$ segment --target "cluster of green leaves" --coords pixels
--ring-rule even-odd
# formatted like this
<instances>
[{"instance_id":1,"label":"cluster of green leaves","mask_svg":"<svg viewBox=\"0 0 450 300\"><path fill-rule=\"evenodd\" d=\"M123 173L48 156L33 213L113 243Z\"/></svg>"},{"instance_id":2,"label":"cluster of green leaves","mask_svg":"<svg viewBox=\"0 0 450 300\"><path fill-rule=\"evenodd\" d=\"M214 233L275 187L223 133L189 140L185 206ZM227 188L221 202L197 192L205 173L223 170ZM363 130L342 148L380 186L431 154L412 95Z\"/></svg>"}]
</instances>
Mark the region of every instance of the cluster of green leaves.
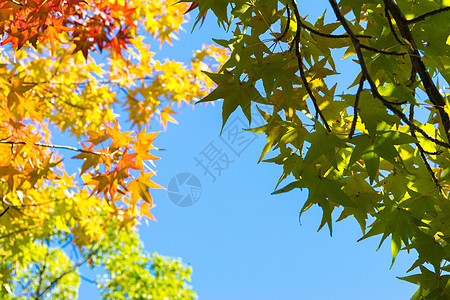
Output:
<instances>
[{"instance_id":1,"label":"cluster of green leaves","mask_svg":"<svg viewBox=\"0 0 450 300\"><path fill-rule=\"evenodd\" d=\"M278 156L264 160L283 166L283 172L277 186L283 180L292 177L296 179L274 193L286 192L296 188L309 190L309 194L300 214L316 203L323 211L320 228L327 225L331 233L333 211L339 207L343 208L338 220L353 217L359 224L363 233L362 239L381 234L381 243L391 237L393 263L400 250L415 251L419 256L408 271L418 268L418 274L403 278L420 286L414 299L447 299L450 295L450 264L450 202L448 198L450 179L450 144L449 97L438 86L438 80L448 86L450 82L450 3L446 0L385 0L381 1L329 0L333 18L319 17L314 24L306 20L307 11L300 12L295 0L197 0L190 6L199 8L198 22L207 14L214 14L220 24L227 29L233 27L234 36L228 40L215 40L218 44L231 50L231 56L218 73L207 75L219 86L201 102L223 99L223 123L239 106L250 121L250 103L273 106L273 114L261 112L268 124L251 131L264 133L269 141L263 150L260 160L272 149L279 152ZM342 60L359 64L359 71L350 87L341 87L332 75L348 76L335 66L336 53L344 53Z\"/></svg>"}]
</instances>

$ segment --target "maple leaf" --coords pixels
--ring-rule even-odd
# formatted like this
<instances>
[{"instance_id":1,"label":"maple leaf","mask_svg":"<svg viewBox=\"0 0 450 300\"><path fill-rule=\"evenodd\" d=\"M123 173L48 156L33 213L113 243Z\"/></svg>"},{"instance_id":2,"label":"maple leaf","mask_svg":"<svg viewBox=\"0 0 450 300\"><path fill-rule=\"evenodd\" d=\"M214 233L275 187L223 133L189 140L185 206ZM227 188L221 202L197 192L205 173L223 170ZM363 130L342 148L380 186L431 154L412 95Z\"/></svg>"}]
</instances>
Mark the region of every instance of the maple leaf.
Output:
<instances>
[{"instance_id":1,"label":"maple leaf","mask_svg":"<svg viewBox=\"0 0 450 300\"><path fill-rule=\"evenodd\" d=\"M128 3L126 0L124 5L120 5L117 0L112 4L109 4L109 8L111 12L111 17L119 20L123 20L125 23L131 27L137 28L137 27L132 17L135 12L137 8L137 7L128 8Z\"/></svg>"},{"instance_id":2,"label":"maple leaf","mask_svg":"<svg viewBox=\"0 0 450 300\"><path fill-rule=\"evenodd\" d=\"M190 6L184 13L185 14L186 14L193 10L199 6L199 1L195 1L193 2L192 2Z\"/></svg>"},{"instance_id":3,"label":"maple leaf","mask_svg":"<svg viewBox=\"0 0 450 300\"><path fill-rule=\"evenodd\" d=\"M224 74L216 74L205 72L203 72L218 85L216 89L207 96L196 103L200 103L212 101L219 99L223 99L224 101L222 109L222 115L223 121L222 130L231 113L234 112L239 105L250 123L251 119L251 114L250 107L251 101L255 101L261 96L252 82L242 82L229 71L224 71Z\"/></svg>"},{"instance_id":4,"label":"maple leaf","mask_svg":"<svg viewBox=\"0 0 450 300\"><path fill-rule=\"evenodd\" d=\"M149 150L156 148L152 144L156 137L159 132L153 132L146 134L144 130L138 133L136 137L136 141L133 147L136 154L135 160L137 169L144 170L144 161L149 160L158 160L161 159L149 153Z\"/></svg>"},{"instance_id":5,"label":"maple leaf","mask_svg":"<svg viewBox=\"0 0 450 300\"><path fill-rule=\"evenodd\" d=\"M149 189L159 189L164 188L150 180L154 173L142 173L137 179L130 182L127 187L127 190L131 191L132 202L133 208L140 199L144 200L140 208L140 214L141 216L145 215L151 219L156 221L152 214L147 211L154 206L151 195L149 192Z\"/></svg>"},{"instance_id":6,"label":"maple leaf","mask_svg":"<svg viewBox=\"0 0 450 300\"><path fill-rule=\"evenodd\" d=\"M117 170L120 169L134 169L138 170L140 169L136 164L135 159L137 155L138 154L134 153L128 154L128 149L126 149L122 155L120 157L115 169Z\"/></svg>"},{"instance_id":7,"label":"maple leaf","mask_svg":"<svg viewBox=\"0 0 450 300\"><path fill-rule=\"evenodd\" d=\"M50 42L51 50L51 54L53 57L54 53L55 45L55 41L57 41L64 44L67 43L67 42L61 33L73 31L75 29L73 28L69 28L63 25L63 24L65 20L64 19L60 17L61 18L51 18L47 20L46 24L48 24L48 25L45 30L46 34L44 39L44 36L39 38L43 40L48 39Z\"/></svg>"},{"instance_id":8,"label":"maple leaf","mask_svg":"<svg viewBox=\"0 0 450 300\"><path fill-rule=\"evenodd\" d=\"M112 145L111 143L110 149L117 149L122 147L126 147L133 139L134 138L130 136L131 132L126 132L122 133L119 128L119 124L117 120L115 123L114 121L114 127L111 127L106 124L104 125L106 131L108 135L112 140Z\"/></svg>"},{"instance_id":9,"label":"maple leaf","mask_svg":"<svg viewBox=\"0 0 450 300\"><path fill-rule=\"evenodd\" d=\"M178 122L170 115L176 114L176 112L171 109L171 106L166 106L160 113L160 122L163 124L164 128L165 129L166 129L168 121L173 123L178 124Z\"/></svg>"},{"instance_id":10,"label":"maple leaf","mask_svg":"<svg viewBox=\"0 0 450 300\"><path fill-rule=\"evenodd\" d=\"M127 49L127 44L132 44L129 40L131 37L128 32L125 31L125 30L121 30L117 32L116 36L111 39L108 46L118 55L122 58L122 49Z\"/></svg>"},{"instance_id":11,"label":"maple leaf","mask_svg":"<svg viewBox=\"0 0 450 300\"><path fill-rule=\"evenodd\" d=\"M192 11L198 7L199 7L199 1L196 1L192 2L190 6L190 7L183 13L186 14ZM202 26L204 22L207 14L207 12L204 12L203 17L202 15L202 20L201 24ZM189 0L188 2L190 2Z\"/></svg>"},{"instance_id":12,"label":"maple leaf","mask_svg":"<svg viewBox=\"0 0 450 300\"><path fill-rule=\"evenodd\" d=\"M158 221L157 220L149 210L155 207L156 206L144 201L140 206L140 217L145 216L154 221Z\"/></svg>"},{"instance_id":13,"label":"maple leaf","mask_svg":"<svg viewBox=\"0 0 450 300\"><path fill-rule=\"evenodd\" d=\"M90 38L84 30L80 29L76 29L73 35L74 36L74 40L72 41L76 46L74 50L73 49L73 54L77 53L80 50L87 61L89 51L93 46L96 42Z\"/></svg>"},{"instance_id":14,"label":"maple leaf","mask_svg":"<svg viewBox=\"0 0 450 300\"><path fill-rule=\"evenodd\" d=\"M36 84L23 83L26 77L15 78L14 73L11 78L11 82L9 85L10 90L7 96L7 104L10 109L15 109L17 113L16 117L21 118L25 117L26 112L33 114L35 104L24 97L25 93L31 90Z\"/></svg>"},{"instance_id":15,"label":"maple leaf","mask_svg":"<svg viewBox=\"0 0 450 300\"><path fill-rule=\"evenodd\" d=\"M15 49L18 50L23 47L24 44L31 39L35 39L38 35L38 31L37 28L33 27L20 28L15 25L10 26L7 38L2 41L1 45L4 46L2 45L12 44Z\"/></svg>"},{"instance_id":16,"label":"maple leaf","mask_svg":"<svg viewBox=\"0 0 450 300\"><path fill-rule=\"evenodd\" d=\"M95 168L102 162L104 161L104 157L101 156L93 153L89 153L90 149L91 151L92 149L84 145L83 146L83 150L87 151L86 152L82 152L71 158L76 159L81 159L85 160L85 161L82 166L80 174L82 175L83 174L92 167ZM95 151L99 153L101 152L99 151Z\"/></svg>"}]
</instances>

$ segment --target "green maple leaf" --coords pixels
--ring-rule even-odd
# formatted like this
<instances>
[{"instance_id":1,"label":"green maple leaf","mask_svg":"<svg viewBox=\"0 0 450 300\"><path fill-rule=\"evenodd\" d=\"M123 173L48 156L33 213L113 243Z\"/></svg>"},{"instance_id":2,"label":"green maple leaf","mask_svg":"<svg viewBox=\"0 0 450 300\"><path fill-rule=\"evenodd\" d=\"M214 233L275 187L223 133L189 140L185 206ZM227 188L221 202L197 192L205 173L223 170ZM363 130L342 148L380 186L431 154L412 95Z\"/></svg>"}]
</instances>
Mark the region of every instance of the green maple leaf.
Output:
<instances>
[{"instance_id":1,"label":"green maple leaf","mask_svg":"<svg viewBox=\"0 0 450 300\"><path fill-rule=\"evenodd\" d=\"M359 114L362 121L370 134L374 134L380 130L385 131L389 129L392 124L399 122L399 118L395 116L391 115L387 113L386 108L380 101L372 96L368 90L363 90L360 97L359 110ZM346 95L345 98L350 101L351 105L353 106L355 96L350 96Z\"/></svg>"},{"instance_id":2,"label":"green maple leaf","mask_svg":"<svg viewBox=\"0 0 450 300\"><path fill-rule=\"evenodd\" d=\"M197 102L198 103L213 101L220 99L224 99L222 110L222 115L223 121L222 130L230 115L240 106L243 112L247 118L250 125L251 119L251 102L261 97L259 93L255 87L253 82L242 82L229 71L223 71L225 73L219 74L204 72L209 77L218 85L216 89L203 99Z\"/></svg>"},{"instance_id":3,"label":"green maple leaf","mask_svg":"<svg viewBox=\"0 0 450 300\"><path fill-rule=\"evenodd\" d=\"M257 73L262 79L265 92L267 97L271 95L276 81L283 87L283 91L287 92L287 96L289 99L292 98L292 93L294 81L296 80L295 71L294 69L294 73L286 71L287 64L292 61L290 58L283 54L276 54L271 56L264 59L262 64L256 68Z\"/></svg>"},{"instance_id":4,"label":"green maple leaf","mask_svg":"<svg viewBox=\"0 0 450 300\"><path fill-rule=\"evenodd\" d=\"M326 223L332 235L332 219L331 215L335 206L341 205L345 207L355 207L349 196L342 190L343 184L335 180L329 176L323 177L320 172L320 170L310 165L305 164L302 174L302 178L300 180L293 182L273 193L276 194L287 192L295 188L308 188L309 192L308 198L300 211L300 215L314 204L318 204L322 208L323 212L322 220L318 230L320 230Z\"/></svg>"},{"instance_id":5,"label":"green maple leaf","mask_svg":"<svg viewBox=\"0 0 450 300\"><path fill-rule=\"evenodd\" d=\"M391 131L388 131L381 134L377 134L375 139L368 135L362 135L352 138L350 142L355 145L351 158L348 164L349 168L360 159L364 161L366 170L369 176L370 182L371 184L377 178L380 162L380 158L387 160L399 169L404 167L401 157L394 145L406 144L415 142L414 138L403 133Z\"/></svg>"},{"instance_id":6,"label":"green maple leaf","mask_svg":"<svg viewBox=\"0 0 450 300\"><path fill-rule=\"evenodd\" d=\"M325 164L331 163L336 169L337 167L336 150L343 146L343 140L340 139L335 135L328 133L322 125L317 121L315 127L316 131L308 136L306 140L311 143L311 145L305 158L305 162L311 163L318 160L322 155L326 160Z\"/></svg>"}]
</instances>

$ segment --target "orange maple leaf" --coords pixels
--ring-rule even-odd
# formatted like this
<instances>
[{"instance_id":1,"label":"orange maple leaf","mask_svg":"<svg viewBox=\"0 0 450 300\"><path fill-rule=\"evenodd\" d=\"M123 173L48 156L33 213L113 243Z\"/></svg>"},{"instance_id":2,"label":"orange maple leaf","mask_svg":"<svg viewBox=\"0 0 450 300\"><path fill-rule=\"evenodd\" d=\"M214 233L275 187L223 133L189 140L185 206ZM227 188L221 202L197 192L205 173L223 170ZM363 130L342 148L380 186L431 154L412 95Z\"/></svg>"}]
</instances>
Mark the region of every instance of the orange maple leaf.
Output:
<instances>
[{"instance_id":1,"label":"orange maple leaf","mask_svg":"<svg viewBox=\"0 0 450 300\"><path fill-rule=\"evenodd\" d=\"M53 18L49 19L46 23L48 23L48 26L45 31L45 36L41 39L43 40L48 39L50 42L51 50L51 54L53 57L55 46L55 40L63 44L67 43L68 42L64 39L62 34L65 32L73 31L74 29L75 28L70 28L63 25L63 23L64 19L62 17L57 19Z\"/></svg>"},{"instance_id":2,"label":"orange maple leaf","mask_svg":"<svg viewBox=\"0 0 450 300\"><path fill-rule=\"evenodd\" d=\"M161 111L160 116L160 122L163 124L164 128L165 129L166 129L168 121L173 123L178 124L178 122L170 115L176 114L176 112L171 109L171 106L167 106Z\"/></svg>"},{"instance_id":3,"label":"orange maple leaf","mask_svg":"<svg viewBox=\"0 0 450 300\"><path fill-rule=\"evenodd\" d=\"M111 127L106 124L104 124L106 132L112 140L112 145L111 143L110 149L117 149L122 147L126 147L132 142L133 138L133 137L130 136L131 132L124 132L122 133L119 128L119 124L117 120L114 123L114 127Z\"/></svg>"},{"instance_id":4,"label":"orange maple leaf","mask_svg":"<svg viewBox=\"0 0 450 300\"><path fill-rule=\"evenodd\" d=\"M135 163L136 163L136 167L140 169L140 170L144 170L143 165L144 165L144 161L149 160L159 160L160 158L153 155L149 153L149 150L156 148L152 144L156 137L159 132L153 132L146 134L145 129L137 135L135 144L134 144L133 148L136 154Z\"/></svg>"},{"instance_id":5,"label":"orange maple leaf","mask_svg":"<svg viewBox=\"0 0 450 300\"><path fill-rule=\"evenodd\" d=\"M155 205L151 204L148 203L144 201L141 205L140 208L140 215L142 219L142 216L145 216L154 221L157 222L157 220L149 210L155 207Z\"/></svg>"}]
</instances>

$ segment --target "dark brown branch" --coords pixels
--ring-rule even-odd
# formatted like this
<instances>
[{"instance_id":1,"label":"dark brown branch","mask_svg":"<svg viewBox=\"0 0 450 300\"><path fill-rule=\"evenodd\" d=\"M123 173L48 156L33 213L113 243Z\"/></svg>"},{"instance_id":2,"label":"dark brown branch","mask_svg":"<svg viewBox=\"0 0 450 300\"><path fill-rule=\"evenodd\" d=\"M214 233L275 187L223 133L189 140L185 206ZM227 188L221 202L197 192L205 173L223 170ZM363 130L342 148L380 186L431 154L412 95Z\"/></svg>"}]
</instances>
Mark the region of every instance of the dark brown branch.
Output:
<instances>
[{"instance_id":1,"label":"dark brown branch","mask_svg":"<svg viewBox=\"0 0 450 300\"><path fill-rule=\"evenodd\" d=\"M365 44L360 44L360 47L373 52L387 55L402 56L409 54L404 52L386 51L377 49L370 46L364 45Z\"/></svg>"},{"instance_id":2,"label":"dark brown branch","mask_svg":"<svg viewBox=\"0 0 450 300\"><path fill-rule=\"evenodd\" d=\"M314 105L317 114L319 114L324 124L324 125L328 132L331 132L331 129L317 103L317 101L311 89L304 73L302 57L300 50L300 41L301 23L301 19L295 0L292 0L293 9L297 22L297 29L296 34L292 43L295 43L295 53L297 58L298 66L300 73L301 78L304 86ZM292 49L292 44L291 47Z\"/></svg>"},{"instance_id":3,"label":"dark brown branch","mask_svg":"<svg viewBox=\"0 0 450 300\"><path fill-rule=\"evenodd\" d=\"M432 152L424 150L422 146L418 143L416 143L416 145L421 153L425 154L426 155L438 155L442 153L443 151L441 150ZM409 78L410 83L406 86L411 88L415 81L417 76L417 72L413 66L411 69L410 80ZM412 102L410 105L410 122L414 122L414 107ZM416 138L415 131L414 129L411 129L411 132L412 136ZM415 98L415 90L413 89L412 93L412 97ZM422 159L424 158L423 156ZM430 169L431 171L431 166Z\"/></svg>"},{"instance_id":4,"label":"dark brown branch","mask_svg":"<svg viewBox=\"0 0 450 300\"><path fill-rule=\"evenodd\" d=\"M286 6L287 14L287 21L286 26L283 32L279 37L275 39L275 42L278 42L284 38L287 34L289 30L290 26L290 11L289 6Z\"/></svg>"},{"instance_id":5,"label":"dark brown branch","mask_svg":"<svg viewBox=\"0 0 450 300\"><path fill-rule=\"evenodd\" d=\"M302 28L306 29L312 33L322 37L329 38L337 39L346 38L350 38L348 34L336 35L323 33L312 28L302 22L300 17L299 21ZM372 36L366 35L355 35L359 38L373 38Z\"/></svg>"},{"instance_id":6,"label":"dark brown branch","mask_svg":"<svg viewBox=\"0 0 450 300\"><path fill-rule=\"evenodd\" d=\"M447 7L432 11L424 14L415 18L408 20L406 20L407 24L411 24L419 22L424 20L429 17L443 12L450 11L450 6L448 7Z\"/></svg>"},{"instance_id":7,"label":"dark brown branch","mask_svg":"<svg viewBox=\"0 0 450 300\"><path fill-rule=\"evenodd\" d=\"M423 153L425 153L427 155L439 155L443 153L444 151L441 150L432 152L428 151L427 151L423 149Z\"/></svg>"},{"instance_id":8,"label":"dark brown branch","mask_svg":"<svg viewBox=\"0 0 450 300\"><path fill-rule=\"evenodd\" d=\"M392 15L396 22L401 35L409 43L407 50L412 64L419 75L429 99L437 109L439 113L446 135L448 141L450 141L450 119L444 108L445 104L445 100L433 82L431 77L427 70L427 69L422 60L419 52L417 48L411 32L408 26L408 22L395 1L396 0L383 0L385 5Z\"/></svg>"},{"instance_id":9,"label":"dark brown branch","mask_svg":"<svg viewBox=\"0 0 450 300\"><path fill-rule=\"evenodd\" d=\"M415 71L414 67L412 67L409 81L410 81L406 86L410 88L412 87L416 79L417 72ZM422 152L427 155L438 155L442 153L443 151L441 150L432 152L424 150L421 146L422 149L418 149ZM415 121L413 117L414 113L412 110L414 109L413 105L415 104L411 103L410 110L410 123L411 122ZM412 135L414 137L416 137L414 129L411 129ZM415 89L413 89L412 93L412 97L415 98Z\"/></svg>"},{"instance_id":10,"label":"dark brown branch","mask_svg":"<svg viewBox=\"0 0 450 300\"><path fill-rule=\"evenodd\" d=\"M441 187L437 178L430 165L426 156L425 157L425 152L423 148L420 144L421 143L416 142L415 145L416 145L418 149L423 162L424 162L425 166L433 181L435 183L439 190L441 190ZM410 106L410 112L409 116L410 122L414 122L414 107L412 103ZM411 128L411 134L415 139L416 137L415 130Z\"/></svg>"},{"instance_id":11,"label":"dark brown branch","mask_svg":"<svg viewBox=\"0 0 450 300\"><path fill-rule=\"evenodd\" d=\"M367 67L361 50L360 43L351 29L348 24L347 21L340 11L338 6L335 0L329 0L330 3L336 16L343 26L351 38L353 44L357 55L362 72L365 76L370 85L372 93L374 97L382 102L384 106L396 115L411 128L422 134L424 137L433 142L446 148L450 149L450 144L439 140L433 137L417 126L413 123L411 123L407 117L399 110L388 101L379 93L378 89L369 72Z\"/></svg>"},{"instance_id":12,"label":"dark brown branch","mask_svg":"<svg viewBox=\"0 0 450 300\"><path fill-rule=\"evenodd\" d=\"M10 208L9 205L0 215L1 218Z\"/></svg>"},{"instance_id":13,"label":"dark brown branch","mask_svg":"<svg viewBox=\"0 0 450 300\"><path fill-rule=\"evenodd\" d=\"M90 150L86 150L74 147L69 146L57 145L41 143L34 143L35 146L43 147L48 148L60 149L67 150L96 155L107 156L109 156L109 154ZM19 145L25 145L28 143L21 141L8 141L0 140L0 144Z\"/></svg>"},{"instance_id":14,"label":"dark brown branch","mask_svg":"<svg viewBox=\"0 0 450 300\"><path fill-rule=\"evenodd\" d=\"M359 84L359 86L356 95L354 106L354 114L350 131L348 138L347 137L348 140L352 138L354 134L356 127L358 116L358 109L360 96L363 89L364 82L366 79L364 74L362 74Z\"/></svg>"},{"instance_id":15,"label":"dark brown branch","mask_svg":"<svg viewBox=\"0 0 450 300\"><path fill-rule=\"evenodd\" d=\"M399 44L404 45L405 45L405 43L399 39L399 38L392 22L390 14L388 9L385 5L385 16L388 22L392 33Z\"/></svg>"}]
</instances>

